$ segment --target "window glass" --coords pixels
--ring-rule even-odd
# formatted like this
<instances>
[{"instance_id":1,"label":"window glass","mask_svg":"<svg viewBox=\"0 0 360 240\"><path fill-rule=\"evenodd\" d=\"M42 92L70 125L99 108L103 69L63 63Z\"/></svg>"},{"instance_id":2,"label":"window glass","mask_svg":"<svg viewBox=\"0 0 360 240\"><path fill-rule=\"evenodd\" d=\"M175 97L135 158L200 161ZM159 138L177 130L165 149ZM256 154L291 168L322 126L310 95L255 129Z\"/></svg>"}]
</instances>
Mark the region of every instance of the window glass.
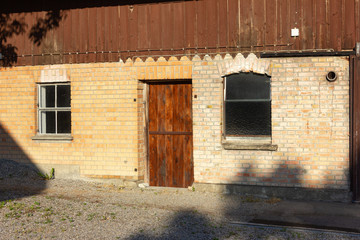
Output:
<instances>
[{"instance_id":1,"label":"window glass","mask_svg":"<svg viewBox=\"0 0 360 240\"><path fill-rule=\"evenodd\" d=\"M225 127L225 136L271 136L271 106L270 83L270 77L264 75L260 75L252 73L240 73L238 74L234 74L226 77L225 82L225 101L224 105Z\"/></svg>"},{"instance_id":2,"label":"window glass","mask_svg":"<svg viewBox=\"0 0 360 240\"><path fill-rule=\"evenodd\" d=\"M55 133L55 111L43 111L45 112L41 112L41 132L44 133Z\"/></svg>"},{"instance_id":3,"label":"window glass","mask_svg":"<svg viewBox=\"0 0 360 240\"><path fill-rule=\"evenodd\" d=\"M252 73L242 73L238 74L229 75L226 79L226 100L239 99L237 100L244 99L270 99L270 80L265 76Z\"/></svg>"},{"instance_id":4,"label":"window glass","mask_svg":"<svg viewBox=\"0 0 360 240\"><path fill-rule=\"evenodd\" d=\"M70 85L58 85L57 88L57 107L70 107Z\"/></svg>"},{"instance_id":5,"label":"window glass","mask_svg":"<svg viewBox=\"0 0 360 240\"><path fill-rule=\"evenodd\" d=\"M63 134L67 133L71 133L71 112L69 111L58 111L57 114L57 133L63 133Z\"/></svg>"},{"instance_id":6,"label":"window glass","mask_svg":"<svg viewBox=\"0 0 360 240\"><path fill-rule=\"evenodd\" d=\"M225 107L227 108L226 115L226 134L235 136L238 135L262 135L264 136L271 135L270 108L270 102L227 102Z\"/></svg>"},{"instance_id":7,"label":"window glass","mask_svg":"<svg viewBox=\"0 0 360 240\"><path fill-rule=\"evenodd\" d=\"M43 107L55 107L55 86L42 86L40 92L40 106Z\"/></svg>"}]
</instances>

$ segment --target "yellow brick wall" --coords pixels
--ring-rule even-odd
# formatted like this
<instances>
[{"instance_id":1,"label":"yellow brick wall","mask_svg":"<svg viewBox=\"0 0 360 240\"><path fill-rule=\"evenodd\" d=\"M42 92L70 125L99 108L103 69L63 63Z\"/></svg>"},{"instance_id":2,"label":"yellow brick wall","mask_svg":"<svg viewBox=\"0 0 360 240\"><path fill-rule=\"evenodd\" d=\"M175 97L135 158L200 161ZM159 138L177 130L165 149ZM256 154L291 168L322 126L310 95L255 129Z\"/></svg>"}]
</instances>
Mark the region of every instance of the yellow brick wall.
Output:
<instances>
[{"instance_id":1,"label":"yellow brick wall","mask_svg":"<svg viewBox=\"0 0 360 240\"><path fill-rule=\"evenodd\" d=\"M223 86L222 79L217 72L217 65L227 59L205 57L204 59L194 58L193 79L194 94L200 96L193 103L194 133L194 149L195 181L199 183L232 183L250 185L296 187L349 189L349 63L347 57L318 57L269 59L270 63L272 100L272 144L277 145L279 150L275 151L224 150L221 142L222 136L222 110ZM334 82L328 82L325 78L328 71L335 71L338 75L338 79Z\"/></svg>"},{"instance_id":2,"label":"yellow brick wall","mask_svg":"<svg viewBox=\"0 0 360 240\"><path fill-rule=\"evenodd\" d=\"M144 63L141 59L129 60L124 63L110 63L76 64L45 66L2 68L0 74L0 158L9 159L34 165L42 169L42 166L59 166L54 170L61 175L65 175L60 171L71 171L71 166L78 166L78 176L71 176L67 173L67 177L116 178L135 180L143 179L146 172L146 152L144 126L144 85L140 80L158 80L191 78L191 62L186 58L179 59L170 57L169 61L162 58L155 60L149 58ZM72 142L58 142L30 139L36 135L37 125L37 103L36 84L44 78L59 79L63 80L62 76L55 76L60 73L66 75L66 79L71 82ZM45 70L46 76L42 76Z\"/></svg>"},{"instance_id":3,"label":"yellow brick wall","mask_svg":"<svg viewBox=\"0 0 360 240\"><path fill-rule=\"evenodd\" d=\"M193 151L195 181L199 183L231 183L251 185L281 186L349 189L349 66L348 59L341 57L278 58L270 60L272 99L272 144L279 145L276 151L225 150L222 145L223 78L219 74L218 65L231 57L200 57L196 56L191 59L186 57L165 59L138 59L115 63L73 64L64 65L4 68L0 69L0 153L3 158L34 164L38 166L58 166L61 172L72 166L77 166L79 177L106 178L140 180L146 178L146 154L145 121L146 81L158 80L192 79L193 87L193 110L194 152ZM31 139L36 133L37 125L36 113L36 83L41 80L42 72L47 69L61 70L71 83L72 107L72 130L73 142L56 142L36 141ZM339 79L332 83L326 81L325 76L328 71L336 71Z\"/></svg>"}]
</instances>

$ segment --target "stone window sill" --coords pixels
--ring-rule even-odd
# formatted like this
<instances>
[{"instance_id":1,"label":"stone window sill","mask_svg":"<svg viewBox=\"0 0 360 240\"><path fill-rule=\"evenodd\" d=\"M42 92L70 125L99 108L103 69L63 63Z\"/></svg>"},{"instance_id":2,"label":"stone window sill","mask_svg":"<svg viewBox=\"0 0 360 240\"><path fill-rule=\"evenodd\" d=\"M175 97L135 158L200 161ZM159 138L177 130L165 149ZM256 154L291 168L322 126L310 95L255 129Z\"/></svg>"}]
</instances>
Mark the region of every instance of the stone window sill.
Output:
<instances>
[{"instance_id":1,"label":"stone window sill","mask_svg":"<svg viewBox=\"0 0 360 240\"><path fill-rule=\"evenodd\" d=\"M222 145L224 149L229 150L248 150L269 151L276 151L278 148L278 146L271 143L271 137L263 137L259 138L255 137L251 137L247 138L248 137L245 137L241 138L231 138L223 139L222 141Z\"/></svg>"},{"instance_id":2,"label":"stone window sill","mask_svg":"<svg viewBox=\"0 0 360 240\"><path fill-rule=\"evenodd\" d=\"M42 141L59 142L70 142L74 139L73 138L71 135L67 134L40 134L38 135L34 135L36 136L32 137L32 140L37 141Z\"/></svg>"}]
</instances>

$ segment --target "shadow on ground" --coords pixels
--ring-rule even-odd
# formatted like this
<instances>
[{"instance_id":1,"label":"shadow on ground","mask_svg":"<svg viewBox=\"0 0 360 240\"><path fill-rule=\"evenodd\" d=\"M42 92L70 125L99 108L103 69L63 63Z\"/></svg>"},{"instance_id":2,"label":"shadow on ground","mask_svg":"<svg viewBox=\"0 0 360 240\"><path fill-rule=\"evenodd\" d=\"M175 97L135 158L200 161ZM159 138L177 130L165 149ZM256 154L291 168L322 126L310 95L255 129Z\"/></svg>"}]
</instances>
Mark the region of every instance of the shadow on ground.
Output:
<instances>
[{"instance_id":1,"label":"shadow on ground","mask_svg":"<svg viewBox=\"0 0 360 240\"><path fill-rule=\"evenodd\" d=\"M167 224L166 228L160 236L156 236L151 232L141 232L129 238L130 240L151 239L157 240L164 239L216 239L223 234L221 226L217 226L204 216L196 212L188 210L186 210L177 213Z\"/></svg>"},{"instance_id":2,"label":"shadow on ground","mask_svg":"<svg viewBox=\"0 0 360 240\"><path fill-rule=\"evenodd\" d=\"M32 162L30 158L19 145L11 136L4 127L0 123L0 201L13 200L24 197L38 194L46 188L46 182L40 178L38 174L40 171Z\"/></svg>"}]
</instances>

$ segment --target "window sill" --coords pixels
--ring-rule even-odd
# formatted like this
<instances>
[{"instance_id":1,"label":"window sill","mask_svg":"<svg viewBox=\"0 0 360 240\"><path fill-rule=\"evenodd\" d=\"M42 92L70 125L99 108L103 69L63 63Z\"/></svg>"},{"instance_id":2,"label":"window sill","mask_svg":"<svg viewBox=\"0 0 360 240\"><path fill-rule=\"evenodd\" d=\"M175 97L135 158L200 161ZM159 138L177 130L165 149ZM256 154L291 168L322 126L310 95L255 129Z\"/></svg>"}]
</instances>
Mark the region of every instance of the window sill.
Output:
<instances>
[{"instance_id":1,"label":"window sill","mask_svg":"<svg viewBox=\"0 0 360 240\"><path fill-rule=\"evenodd\" d=\"M276 151L278 148L278 146L271 143L271 138L248 138L244 137L246 138L238 138L222 140L222 145L224 149L229 150L249 150L268 151Z\"/></svg>"},{"instance_id":2,"label":"window sill","mask_svg":"<svg viewBox=\"0 0 360 240\"><path fill-rule=\"evenodd\" d=\"M39 141L43 141L60 142L70 142L74 139L73 138L71 135L67 134L39 134L41 135L37 135L33 137L32 136L32 140Z\"/></svg>"}]
</instances>

